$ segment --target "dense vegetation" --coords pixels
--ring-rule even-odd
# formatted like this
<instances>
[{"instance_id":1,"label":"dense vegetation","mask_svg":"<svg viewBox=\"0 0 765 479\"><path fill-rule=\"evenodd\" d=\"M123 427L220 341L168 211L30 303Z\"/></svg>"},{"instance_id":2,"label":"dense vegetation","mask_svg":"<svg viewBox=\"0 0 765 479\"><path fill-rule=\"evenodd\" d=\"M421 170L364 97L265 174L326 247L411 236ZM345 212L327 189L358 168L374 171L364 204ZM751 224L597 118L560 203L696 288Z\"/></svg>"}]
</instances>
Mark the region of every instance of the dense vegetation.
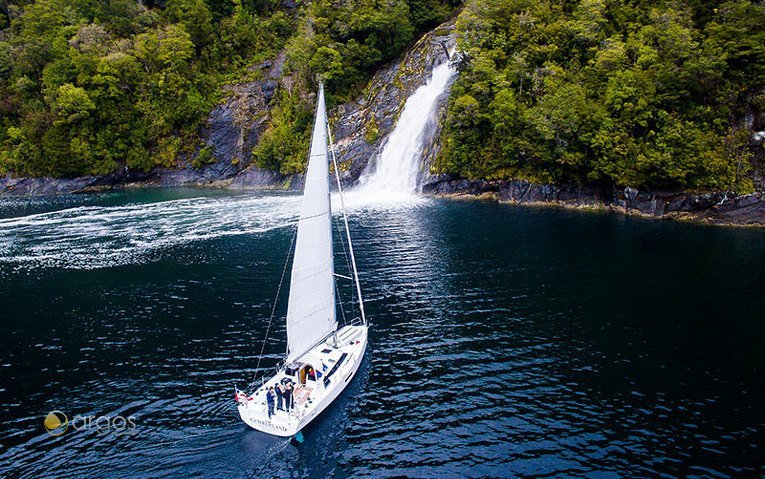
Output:
<instances>
[{"instance_id":1,"label":"dense vegetation","mask_svg":"<svg viewBox=\"0 0 765 479\"><path fill-rule=\"evenodd\" d=\"M470 178L526 178L539 181L660 188L751 190L745 117L765 109L765 5L743 0L721 3L702 0L468 0L458 20L461 74L452 91L443 138L444 147L434 169ZM141 170L193 160L195 166L214 160L211 149L201 146L200 126L220 97L223 83L256 79L263 72L252 67L284 50L286 87L276 90L269 127L253 153L258 166L289 173L303 170L313 107L311 96L318 75L326 81L330 104L356 97L377 67L399 55L419 34L450 17L461 2L457 0L314 0L303 3L286 0L171 0L159 2L79 0L0 1L0 173L63 176L109 173L124 167Z\"/></svg>"},{"instance_id":2,"label":"dense vegetation","mask_svg":"<svg viewBox=\"0 0 765 479\"><path fill-rule=\"evenodd\" d=\"M658 188L713 189L746 191L752 188L745 145L750 135L743 121L748 112L765 110L765 5L749 1L715 2L700 0L649 1L645 0L470 0L457 21L462 73L452 92L444 136L445 148L435 168L470 178L527 178L532 180Z\"/></svg>"},{"instance_id":3,"label":"dense vegetation","mask_svg":"<svg viewBox=\"0 0 765 479\"><path fill-rule=\"evenodd\" d=\"M187 156L199 147L199 125L218 99L219 83L242 72L244 65L273 55L293 27L293 20L269 2L247 4L239 1L219 2L213 10L202 0L172 0L165 9L145 7L133 0L40 0L10 5L10 26L3 32L0 51L0 171L13 171L19 174L65 176L108 173L123 166L145 170L154 165L173 165L179 157Z\"/></svg>"},{"instance_id":4,"label":"dense vegetation","mask_svg":"<svg viewBox=\"0 0 765 479\"><path fill-rule=\"evenodd\" d=\"M380 64L396 56L411 42L416 33L437 24L453 12L449 0L354 0L340 3L318 0L302 5L277 0L171 0L160 2L126 0L24 0L9 3L0 0L0 174L67 176L109 173L121 168L146 170L156 165L172 166L182 158L198 164L214 160L209 148L200 149L200 125L221 96L222 83L255 79L261 72L248 68L274 56L287 46L287 73L292 76L293 88L280 91L275 101L273 120L255 155L258 164L287 172L300 171L305 160L306 134L312 111L308 93L315 88L315 75L324 75L331 93L343 98L355 94Z\"/></svg>"}]
</instances>

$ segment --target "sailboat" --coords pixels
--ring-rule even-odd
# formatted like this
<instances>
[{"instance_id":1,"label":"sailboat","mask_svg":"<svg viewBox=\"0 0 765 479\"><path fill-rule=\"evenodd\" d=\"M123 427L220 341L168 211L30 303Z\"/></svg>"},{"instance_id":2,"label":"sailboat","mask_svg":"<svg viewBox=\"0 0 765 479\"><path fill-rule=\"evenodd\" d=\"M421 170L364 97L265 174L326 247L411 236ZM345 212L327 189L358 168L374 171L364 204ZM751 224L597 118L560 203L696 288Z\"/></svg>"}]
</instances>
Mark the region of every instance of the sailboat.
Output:
<instances>
[{"instance_id":1,"label":"sailboat","mask_svg":"<svg viewBox=\"0 0 765 479\"><path fill-rule=\"evenodd\" d=\"M269 434L286 437L295 436L333 402L352 380L362 361L366 350L368 329L339 176L336 176L352 276L336 275L334 268L333 237L329 171L328 130L323 84L320 83L309 159L306 174L295 243L286 320L287 348L285 359L277 365L275 374L269 378L261 377L260 384L254 383L255 390L249 394L236 390L237 407L241 418L248 426ZM361 317L351 319L347 324L339 326L336 314L336 278L353 281ZM279 389L291 391L282 402L277 398ZM332 157L336 174L339 170L333 149Z\"/></svg>"}]
</instances>

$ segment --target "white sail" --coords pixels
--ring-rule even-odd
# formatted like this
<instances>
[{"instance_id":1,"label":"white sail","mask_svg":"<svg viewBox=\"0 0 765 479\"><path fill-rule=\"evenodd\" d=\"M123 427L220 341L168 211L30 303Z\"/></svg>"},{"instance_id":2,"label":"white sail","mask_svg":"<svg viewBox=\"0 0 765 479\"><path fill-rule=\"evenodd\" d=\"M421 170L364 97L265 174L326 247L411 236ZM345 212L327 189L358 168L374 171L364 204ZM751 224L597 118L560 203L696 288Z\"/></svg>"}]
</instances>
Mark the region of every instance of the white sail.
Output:
<instances>
[{"instance_id":1,"label":"white sail","mask_svg":"<svg viewBox=\"0 0 765 479\"><path fill-rule=\"evenodd\" d=\"M334 273L329 186L329 169L327 147L326 109L322 85L319 92L309 160L307 168L293 263L287 313L288 363L296 360L318 342L337 328L335 303Z\"/></svg>"}]
</instances>

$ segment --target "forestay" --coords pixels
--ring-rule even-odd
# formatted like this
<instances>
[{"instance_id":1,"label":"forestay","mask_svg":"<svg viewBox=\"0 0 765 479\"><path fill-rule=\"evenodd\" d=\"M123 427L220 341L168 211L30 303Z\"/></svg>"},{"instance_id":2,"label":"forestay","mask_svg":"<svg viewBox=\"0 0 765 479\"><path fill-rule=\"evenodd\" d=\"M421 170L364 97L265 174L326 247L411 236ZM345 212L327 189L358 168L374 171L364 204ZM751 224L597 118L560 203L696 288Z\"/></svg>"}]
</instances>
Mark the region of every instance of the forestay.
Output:
<instances>
[{"instance_id":1,"label":"forestay","mask_svg":"<svg viewBox=\"0 0 765 479\"><path fill-rule=\"evenodd\" d=\"M329 171L327 147L326 111L323 86L319 90L316 115L301 207L291 280L287 313L288 363L297 359L318 342L337 328L335 304L334 269L332 244L331 211L329 191Z\"/></svg>"}]
</instances>

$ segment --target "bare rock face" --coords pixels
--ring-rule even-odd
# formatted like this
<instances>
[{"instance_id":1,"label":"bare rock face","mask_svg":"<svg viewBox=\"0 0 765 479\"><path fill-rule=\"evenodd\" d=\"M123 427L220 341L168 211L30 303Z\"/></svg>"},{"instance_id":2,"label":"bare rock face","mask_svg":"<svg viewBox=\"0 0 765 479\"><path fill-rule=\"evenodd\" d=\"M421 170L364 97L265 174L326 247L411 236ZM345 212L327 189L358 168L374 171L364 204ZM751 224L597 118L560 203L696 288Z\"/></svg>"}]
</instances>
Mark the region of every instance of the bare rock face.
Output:
<instances>
[{"instance_id":1,"label":"bare rock face","mask_svg":"<svg viewBox=\"0 0 765 479\"><path fill-rule=\"evenodd\" d=\"M213 184L232 179L245 169L253 170L237 183L244 184L247 178L259 178L253 186L259 186L267 178L276 183L282 180L281 176L272 172L265 172L261 175L259 169L250 165L252 160L252 150L267 127L272 100L282 73L285 57L282 51L274 61L267 61L251 69L262 72L263 78L256 81L225 86L223 90L228 95L225 101L213 109L202 132L202 137L207 147L211 148L215 162L195 168L191 163L199 154L199 150L179 168L164 168L156 169L150 183L162 186L168 186L190 184Z\"/></svg>"},{"instance_id":2,"label":"bare rock face","mask_svg":"<svg viewBox=\"0 0 765 479\"><path fill-rule=\"evenodd\" d=\"M443 24L425 35L399 60L379 70L370 81L363 95L356 100L339 106L330 111L330 121L340 164L343 171L343 182L347 184L355 183L363 173L373 166L409 96L428 81L434 67L449 60L449 52L455 47L456 37L453 20ZM424 140L424 157L423 164L426 168L437 150L437 139L442 121L437 121L427 129ZM439 116L443 116L447 94L439 104Z\"/></svg>"},{"instance_id":3,"label":"bare rock face","mask_svg":"<svg viewBox=\"0 0 765 479\"><path fill-rule=\"evenodd\" d=\"M266 188L297 189L302 188L302 175L295 175L289 176L283 175L277 172L263 170L253 167L242 171L229 182L226 186L235 189L262 189Z\"/></svg>"},{"instance_id":4,"label":"bare rock face","mask_svg":"<svg viewBox=\"0 0 765 479\"><path fill-rule=\"evenodd\" d=\"M100 176L88 176L73 178L27 177L0 176L0 196L38 196L94 192L108 190L115 186L130 183L145 182L151 177L152 173L148 173L124 169L111 174Z\"/></svg>"},{"instance_id":5,"label":"bare rock face","mask_svg":"<svg viewBox=\"0 0 765 479\"><path fill-rule=\"evenodd\" d=\"M683 192L667 192L641 191L629 187L622 190L572 185L557 185L533 183L526 180L471 180L444 177L425 186L424 192L437 196L478 198L513 204L548 205L587 209L604 209L629 215L729 225L765 226L765 196L760 192L744 195L717 193L698 194Z\"/></svg>"},{"instance_id":6,"label":"bare rock face","mask_svg":"<svg viewBox=\"0 0 765 479\"><path fill-rule=\"evenodd\" d=\"M251 150L266 126L267 120L268 101L263 87L268 85L259 82L249 83L230 86L223 89L231 94L224 104L217 106L211 113L204 135L208 138L207 143L213 147L215 157L229 163L239 163L248 164L251 158Z\"/></svg>"},{"instance_id":7,"label":"bare rock face","mask_svg":"<svg viewBox=\"0 0 765 479\"><path fill-rule=\"evenodd\" d=\"M263 71L264 79L248 83L229 85L222 89L229 95L225 102L214 109L211 113L203 133L208 145L213 147L216 159L236 165L238 170L244 169L252 161L252 150L267 127L271 101L275 93L285 60L285 54L283 50L274 61L267 61L251 69Z\"/></svg>"},{"instance_id":8,"label":"bare rock face","mask_svg":"<svg viewBox=\"0 0 765 479\"><path fill-rule=\"evenodd\" d=\"M61 179L41 177L37 178L16 178L4 176L0 178L0 194L17 196L36 195L53 195L77 191L87 187L95 180L95 177L85 177L70 179Z\"/></svg>"}]
</instances>

